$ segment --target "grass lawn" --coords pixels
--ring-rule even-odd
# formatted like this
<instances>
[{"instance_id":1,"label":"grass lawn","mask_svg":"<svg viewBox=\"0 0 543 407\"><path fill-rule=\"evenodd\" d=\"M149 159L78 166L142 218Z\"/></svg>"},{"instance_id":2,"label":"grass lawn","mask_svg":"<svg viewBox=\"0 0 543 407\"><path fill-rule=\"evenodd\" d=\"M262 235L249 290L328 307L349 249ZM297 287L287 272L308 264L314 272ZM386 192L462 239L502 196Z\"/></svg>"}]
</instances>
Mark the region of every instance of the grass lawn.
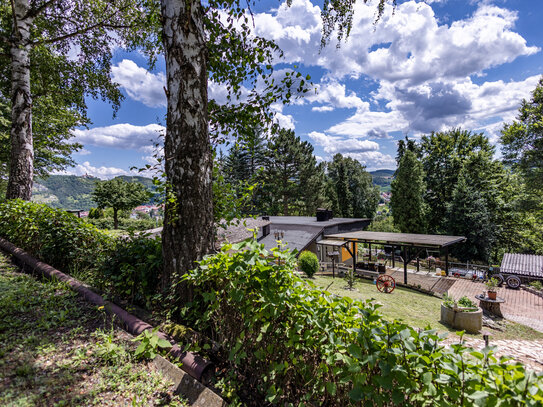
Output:
<instances>
[{"instance_id":1,"label":"grass lawn","mask_svg":"<svg viewBox=\"0 0 543 407\"><path fill-rule=\"evenodd\" d=\"M379 292L371 280L361 279L355 279L354 291L348 290L346 281L341 278L334 278L326 276L315 276L311 281L320 287L325 288L330 292L334 294L359 300L373 299L382 306L379 310L385 318L401 320L407 324L417 328L424 328L429 326L440 331L456 331L440 323L440 309L441 299L414 291L406 288L398 287L391 293L387 294ZM492 332L492 339L524 339L528 340L543 339L543 334L523 325L512 322L506 321L505 331L492 330L486 327L484 329ZM482 339L482 335L470 335L465 336Z\"/></svg>"},{"instance_id":2,"label":"grass lawn","mask_svg":"<svg viewBox=\"0 0 543 407\"><path fill-rule=\"evenodd\" d=\"M173 394L173 388L149 362L138 361L132 356L135 345L124 331L117 329L103 312L85 302L66 286L57 282L39 281L33 277L19 272L9 263L4 255L0 253L0 406L152 406L156 405L177 406L185 405L179 397Z\"/></svg>"}]
</instances>

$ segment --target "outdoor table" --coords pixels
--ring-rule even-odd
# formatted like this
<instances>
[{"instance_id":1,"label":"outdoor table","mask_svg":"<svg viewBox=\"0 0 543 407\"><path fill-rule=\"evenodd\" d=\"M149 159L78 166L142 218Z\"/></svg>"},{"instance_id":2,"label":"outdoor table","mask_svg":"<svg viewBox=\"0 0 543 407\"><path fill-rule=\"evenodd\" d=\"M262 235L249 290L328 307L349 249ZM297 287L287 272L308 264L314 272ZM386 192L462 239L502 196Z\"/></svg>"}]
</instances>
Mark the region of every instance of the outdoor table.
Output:
<instances>
[{"instance_id":1,"label":"outdoor table","mask_svg":"<svg viewBox=\"0 0 543 407\"><path fill-rule=\"evenodd\" d=\"M498 297L494 300L491 299L482 294L479 294L474 297L479 300L479 306L485 311L489 313L504 318L500 308L500 304L505 302L505 299Z\"/></svg>"}]
</instances>

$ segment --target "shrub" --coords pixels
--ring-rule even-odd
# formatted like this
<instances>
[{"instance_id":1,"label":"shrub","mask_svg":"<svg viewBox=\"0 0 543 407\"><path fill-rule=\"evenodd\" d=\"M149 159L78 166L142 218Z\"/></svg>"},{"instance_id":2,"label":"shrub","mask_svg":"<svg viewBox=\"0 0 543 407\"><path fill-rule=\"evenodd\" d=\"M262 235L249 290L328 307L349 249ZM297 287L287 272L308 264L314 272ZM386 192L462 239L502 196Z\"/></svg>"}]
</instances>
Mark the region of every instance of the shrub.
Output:
<instances>
[{"instance_id":1,"label":"shrub","mask_svg":"<svg viewBox=\"0 0 543 407\"><path fill-rule=\"evenodd\" d=\"M374 303L336 297L315 287L310 281L299 278L294 274L295 258L289 253L275 249L270 253L254 240L234 245L224 245L220 253L205 258L198 268L185 275L184 279L195 287L195 299L184 311L185 317L201 330L205 330L223 345L229 370L244 378L255 403L265 404L290 405L321 405L408 406L438 405L447 406L478 405L539 405L543 399L543 373L527 373L522 365L506 363L506 358L496 360L490 348L475 352L458 343L446 348L439 343L442 336L431 330L417 331L399 321L386 321L380 316Z\"/></svg>"},{"instance_id":2,"label":"shrub","mask_svg":"<svg viewBox=\"0 0 543 407\"><path fill-rule=\"evenodd\" d=\"M127 230L132 229L138 231L147 230L152 229L157 227L156 221L150 218L144 219L118 218L118 228L123 230ZM109 217L94 219L88 219L88 222L94 225L100 229L114 229L114 223L113 218Z\"/></svg>"},{"instance_id":3,"label":"shrub","mask_svg":"<svg viewBox=\"0 0 543 407\"><path fill-rule=\"evenodd\" d=\"M314 274L319 270L319 264L317 256L313 253L309 251L303 251L298 258L298 265L299 269L307 275L307 277L312 278Z\"/></svg>"},{"instance_id":4,"label":"shrub","mask_svg":"<svg viewBox=\"0 0 543 407\"><path fill-rule=\"evenodd\" d=\"M148 235L131 235L120 238L115 250L111 254L101 265L99 270L104 281L111 291L132 302L150 307L152 299L158 288L158 280L163 264L161 240L159 236L152 238Z\"/></svg>"},{"instance_id":5,"label":"shrub","mask_svg":"<svg viewBox=\"0 0 543 407\"><path fill-rule=\"evenodd\" d=\"M470 299L466 296L462 296L458 301L458 305L465 308L473 308L478 306Z\"/></svg>"},{"instance_id":6,"label":"shrub","mask_svg":"<svg viewBox=\"0 0 543 407\"><path fill-rule=\"evenodd\" d=\"M102 259L108 256L115 244L115 240L101 232L91 225L71 214L59 209L54 209L44 204L40 204L19 200L9 200L0 204L0 236L4 238L45 262L64 271L89 269Z\"/></svg>"},{"instance_id":7,"label":"shrub","mask_svg":"<svg viewBox=\"0 0 543 407\"><path fill-rule=\"evenodd\" d=\"M543 290L543 285L541 281L536 280L529 283L529 286L537 290Z\"/></svg>"}]
</instances>

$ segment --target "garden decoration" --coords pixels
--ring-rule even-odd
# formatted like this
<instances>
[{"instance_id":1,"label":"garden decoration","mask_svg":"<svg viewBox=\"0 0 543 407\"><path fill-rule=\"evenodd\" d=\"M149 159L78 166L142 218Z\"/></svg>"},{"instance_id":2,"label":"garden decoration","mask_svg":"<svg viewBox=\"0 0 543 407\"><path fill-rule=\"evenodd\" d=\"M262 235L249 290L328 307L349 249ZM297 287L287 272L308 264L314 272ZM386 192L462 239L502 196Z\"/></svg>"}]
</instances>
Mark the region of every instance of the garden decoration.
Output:
<instances>
[{"instance_id":1,"label":"garden decoration","mask_svg":"<svg viewBox=\"0 0 543 407\"><path fill-rule=\"evenodd\" d=\"M395 288L396 284L394 278L391 276L384 274L385 275L381 275L377 278L376 283L377 289L381 292L387 293L391 293Z\"/></svg>"}]
</instances>

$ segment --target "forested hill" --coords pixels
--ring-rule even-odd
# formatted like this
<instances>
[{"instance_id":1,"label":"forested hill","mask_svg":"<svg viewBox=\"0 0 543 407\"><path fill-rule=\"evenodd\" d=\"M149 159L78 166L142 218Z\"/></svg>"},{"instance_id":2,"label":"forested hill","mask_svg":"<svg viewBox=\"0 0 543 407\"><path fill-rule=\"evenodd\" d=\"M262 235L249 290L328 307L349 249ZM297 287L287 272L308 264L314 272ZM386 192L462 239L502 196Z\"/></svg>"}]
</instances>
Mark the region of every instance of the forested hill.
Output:
<instances>
[{"instance_id":1,"label":"forested hill","mask_svg":"<svg viewBox=\"0 0 543 407\"><path fill-rule=\"evenodd\" d=\"M75 209L88 210L96 205L92 200L91 196L96 184L101 179L90 176L58 175L52 175L46 178L39 178L35 180L32 200L37 202L46 203L53 207L68 209ZM137 176L120 176L123 180L131 182L139 182L153 191L154 187L151 179Z\"/></svg>"},{"instance_id":2,"label":"forested hill","mask_svg":"<svg viewBox=\"0 0 543 407\"><path fill-rule=\"evenodd\" d=\"M392 181L395 170L381 169L383 170L379 170L368 172L372 175L373 183L381 188L381 191L389 191L391 182Z\"/></svg>"}]
</instances>

